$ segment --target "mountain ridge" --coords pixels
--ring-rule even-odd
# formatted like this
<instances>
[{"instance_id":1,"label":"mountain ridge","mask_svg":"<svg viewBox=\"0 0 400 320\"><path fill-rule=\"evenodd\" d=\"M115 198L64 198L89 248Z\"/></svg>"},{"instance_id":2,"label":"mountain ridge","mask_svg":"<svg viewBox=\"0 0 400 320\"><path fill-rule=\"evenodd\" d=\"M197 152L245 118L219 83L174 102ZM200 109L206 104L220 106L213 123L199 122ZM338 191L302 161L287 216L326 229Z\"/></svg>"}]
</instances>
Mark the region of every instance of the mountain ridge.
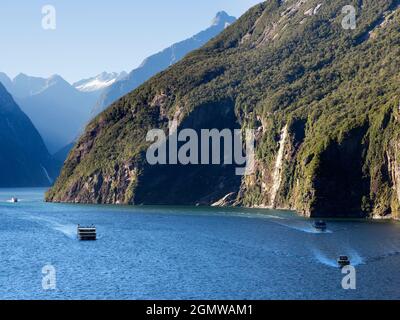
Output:
<instances>
[{"instance_id":1,"label":"mountain ridge","mask_svg":"<svg viewBox=\"0 0 400 320\"><path fill-rule=\"evenodd\" d=\"M31 95L16 99L22 110L27 114L41 134L50 152L54 153L73 141L77 138L87 123L90 119L90 108L99 96L99 92L81 92L75 88L60 76L56 75L45 80L42 87L38 91Z\"/></svg>"},{"instance_id":2,"label":"mountain ridge","mask_svg":"<svg viewBox=\"0 0 400 320\"><path fill-rule=\"evenodd\" d=\"M51 153L54 153L73 141L78 137L81 131L90 119L90 113L91 107L99 97L100 92L81 92L75 88L67 81L59 75L53 75L47 78L35 77L20 73L12 80L3 72L0 76L0 82L5 83L8 90L22 110L31 120L40 133Z\"/></svg>"},{"instance_id":3,"label":"mountain ridge","mask_svg":"<svg viewBox=\"0 0 400 320\"><path fill-rule=\"evenodd\" d=\"M97 102L92 112L93 115L96 115L102 111L113 102L134 89L153 76L157 73L164 70L178 61L190 52L200 47L213 37L218 35L229 24L233 23L236 19L223 11L219 11L213 20L210 27L185 40L178 42L163 50L146 58L140 65L139 67L131 71L125 78L115 83L106 89Z\"/></svg>"},{"instance_id":4,"label":"mountain ridge","mask_svg":"<svg viewBox=\"0 0 400 320\"><path fill-rule=\"evenodd\" d=\"M342 9L348 1L294 0L282 1L270 0L254 7L221 34L116 102L91 122L70 155L56 184L46 195L46 201L94 203L210 205L224 199L230 200L218 205L291 209L310 217L398 217L400 212L400 100L398 67L400 63L400 18L399 1L367 0L357 7L357 29L348 31L342 28ZM212 169L200 166L150 166L143 157L149 145L145 139L148 129L159 128L167 132L170 121L177 121L180 128L213 128L216 119L222 120L224 127L232 128L238 125L243 129L250 128L257 131L255 173L236 182L231 171L220 168Z\"/></svg>"}]
</instances>

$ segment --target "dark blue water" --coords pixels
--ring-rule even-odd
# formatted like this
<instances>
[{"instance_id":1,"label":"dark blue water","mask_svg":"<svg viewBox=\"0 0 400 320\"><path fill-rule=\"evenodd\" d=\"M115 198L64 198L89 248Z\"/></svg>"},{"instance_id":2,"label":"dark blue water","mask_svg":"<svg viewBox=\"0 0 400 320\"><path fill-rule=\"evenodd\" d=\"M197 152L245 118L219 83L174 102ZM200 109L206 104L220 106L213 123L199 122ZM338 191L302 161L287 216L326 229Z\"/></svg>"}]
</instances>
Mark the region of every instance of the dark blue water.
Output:
<instances>
[{"instance_id":1,"label":"dark blue water","mask_svg":"<svg viewBox=\"0 0 400 320\"><path fill-rule=\"evenodd\" d=\"M5 299L400 299L400 224L393 222L345 221L328 221L329 230L325 233L318 233L313 230L310 221L288 212L261 210L154 207L87 206L43 203L43 190L33 189L20 190L0 190L0 298ZM349 255L357 272L357 289L349 291L342 289L341 283L344 276L336 265L336 258L342 254ZM79 242L76 238L76 224L96 224L100 239L95 242ZM56 273L56 289L48 291L42 288L42 268L49 264L55 267ZM14 195L22 201L16 204L6 202Z\"/></svg>"}]
</instances>

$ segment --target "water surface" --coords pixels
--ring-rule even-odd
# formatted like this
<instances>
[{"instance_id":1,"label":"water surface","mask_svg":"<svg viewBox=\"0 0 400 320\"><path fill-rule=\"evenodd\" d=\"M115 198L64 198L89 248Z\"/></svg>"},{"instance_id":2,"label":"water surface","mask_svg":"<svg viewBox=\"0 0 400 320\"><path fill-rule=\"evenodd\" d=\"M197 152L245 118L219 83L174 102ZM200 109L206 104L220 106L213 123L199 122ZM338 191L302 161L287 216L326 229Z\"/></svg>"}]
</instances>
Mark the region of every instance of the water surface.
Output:
<instances>
[{"instance_id":1,"label":"water surface","mask_svg":"<svg viewBox=\"0 0 400 320\"><path fill-rule=\"evenodd\" d=\"M1 189L0 197L0 298L5 299L400 299L400 224L395 222L350 221L338 220L328 221L328 231L324 233L315 232L310 221L290 212L266 210L154 207L88 206L43 203L43 189ZM357 290L346 291L342 289L341 282L344 276L336 264L337 257L344 254L349 255L357 272ZM98 227L99 240L95 242L79 242L76 238L76 224L88 225L94 224ZM56 290L48 291L42 289L42 267L49 264L56 268ZM21 201L16 204L6 201L16 195Z\"/></svg>"}]
</instances>

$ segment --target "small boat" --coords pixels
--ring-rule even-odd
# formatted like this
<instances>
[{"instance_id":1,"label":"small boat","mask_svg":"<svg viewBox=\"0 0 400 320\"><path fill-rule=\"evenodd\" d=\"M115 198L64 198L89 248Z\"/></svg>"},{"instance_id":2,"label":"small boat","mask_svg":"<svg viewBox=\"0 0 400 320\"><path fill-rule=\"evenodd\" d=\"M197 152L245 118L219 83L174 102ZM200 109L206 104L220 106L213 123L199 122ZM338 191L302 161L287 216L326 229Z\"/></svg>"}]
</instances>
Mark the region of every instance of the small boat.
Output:
<instances>
[{"instance_id":1,"label":"small boat","mask_svg":"<svg viewBox=\"0 0 400 320\"><path fill-rule=\"evenodd\" d=\"M327 225L325 221L319 220L321 221L315 221L313 224L313 226L316 230L321 231L326 231L327 227Z\"/></svg>"},{"instance_id":2,"label":"small boat","mask_svg":"<svg viewBox=\"0 0 400 320\"><path fill-rule=\"evenodd\" d=\"M14 203L18 203L19 199L18 201L18 198L14 197L12 197L10 201L10 202Z\"/></svg>"},{"instance_id":3,"label":"small boat","mask_svg":"<svg viewBox=\"0 0 400 320\"><path fill-rule=\"evenodd\" d=\"M97 240L97 231L95 226L85 227L78 225L77 233L78 237L78 239L84 241Z\"/></svg>"},{"instance_id":4,"label":"small boat","mask_svg":"<svg viewBox=\"0 0 400 320\"><path fill-rule=\"evenodd\" d=\"M349 257L347 256L340 256L337 262L338 262L338 265L342 268L346 266L349 266L351 262L350 261Z\"/></svg>"}]
</instances>

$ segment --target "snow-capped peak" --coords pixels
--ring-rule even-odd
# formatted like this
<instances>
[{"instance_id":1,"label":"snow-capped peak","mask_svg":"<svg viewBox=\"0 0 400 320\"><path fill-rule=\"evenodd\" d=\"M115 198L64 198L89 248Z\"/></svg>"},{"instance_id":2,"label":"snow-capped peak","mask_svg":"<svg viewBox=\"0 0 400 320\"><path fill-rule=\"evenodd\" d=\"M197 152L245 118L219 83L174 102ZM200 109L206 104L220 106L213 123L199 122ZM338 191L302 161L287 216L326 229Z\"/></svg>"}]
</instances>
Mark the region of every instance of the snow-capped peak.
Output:
<instances>
[{"instance_id":1,"label":"snow-capped peak","mask_svg":"<svg viewBox=\"0 0 400 320\"><path fill-rule=\"evenodd\" d=\"M82 80L75 83L72 85L78 90L84 92L91 92L104 89L105 88L111 85L117 81L127 76L127 72L116 73L118 72L106 73L108 72L104 72L94 77Z\"/></svg>"}]
</instances>

